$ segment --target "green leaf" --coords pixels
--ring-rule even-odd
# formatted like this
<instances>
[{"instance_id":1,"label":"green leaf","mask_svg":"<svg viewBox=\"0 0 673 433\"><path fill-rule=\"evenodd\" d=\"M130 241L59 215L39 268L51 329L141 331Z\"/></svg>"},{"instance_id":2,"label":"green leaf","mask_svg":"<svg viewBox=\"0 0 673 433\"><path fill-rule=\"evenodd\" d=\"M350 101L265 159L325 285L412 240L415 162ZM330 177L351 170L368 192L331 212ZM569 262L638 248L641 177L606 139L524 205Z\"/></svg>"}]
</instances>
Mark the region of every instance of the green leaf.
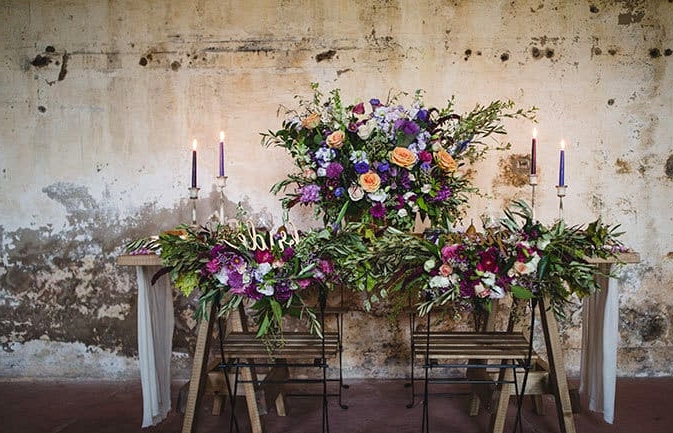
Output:
<instances>
[{"instance_id":1,"label":"green leaf","mask_svg":"<svg viewBox=\"0 0 673 433\"><path fill-rule=\"evenodd\" d=\"M513 297L521 299L531 299L535 296L534 295L530 290L524 287L517 285L515 285L511 287L511 292Z\"/></svg>"}]
</instances>

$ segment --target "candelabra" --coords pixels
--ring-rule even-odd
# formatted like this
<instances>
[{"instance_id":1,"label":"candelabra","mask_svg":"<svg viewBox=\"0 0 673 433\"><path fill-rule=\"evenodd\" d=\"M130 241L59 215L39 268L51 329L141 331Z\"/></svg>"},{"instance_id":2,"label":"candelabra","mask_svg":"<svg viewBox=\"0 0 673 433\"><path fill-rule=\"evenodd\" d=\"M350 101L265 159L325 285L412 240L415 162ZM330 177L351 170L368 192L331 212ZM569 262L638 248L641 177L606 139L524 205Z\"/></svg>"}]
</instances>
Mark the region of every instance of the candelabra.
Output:
<instances>
[{"instance_id":1,"label":"candelabra","mask_svg":"<svg viewBox=\"0 0 673 433\"><path fill-rule=\"evenodd\" d=\"M531 187L531 203L532 217L533 221L536 221L536 213L535 209L536 207L535 203L536 193L536 187L538 183L537 176L536 174L530 174L529 177L529 184Z\"/></svg>"},{"instance_id":2,"label":"candelabra","mask_svg":"<svg viewBox=\"0 0 673 433\"><path fill-rule=\"evenodd\" d=\"M224 211L225 203L225 196L224 191L226 184L227 176L217 176L216 179L219 192L219 199L220 203L219 212L219 216L218 214L220 224L224 225L225 221Z\"/></svg>"},{"instance_id":3,"label":"candelabra","mask_svg":"<svg viewBox=\"0 0 673 433\"><path fill-rule=\"evenodd\" d=\"M199 187L193 186L189 188L189 197L192 203L192 225L196 225L197 223L197 219L196 202L198 198Z\"/></svg>"},{"instance_id":4,"label":"candelabra","mask_svg":"<svg viewBox=\"0 0 673 433\"><path fill-rule=\"evenodd\" d=\"M567 185L557 185L556 187L557 191L557 195L559 198L559 219L563 221L563 199L566 195Z\"/></svg>"}]
</instances>

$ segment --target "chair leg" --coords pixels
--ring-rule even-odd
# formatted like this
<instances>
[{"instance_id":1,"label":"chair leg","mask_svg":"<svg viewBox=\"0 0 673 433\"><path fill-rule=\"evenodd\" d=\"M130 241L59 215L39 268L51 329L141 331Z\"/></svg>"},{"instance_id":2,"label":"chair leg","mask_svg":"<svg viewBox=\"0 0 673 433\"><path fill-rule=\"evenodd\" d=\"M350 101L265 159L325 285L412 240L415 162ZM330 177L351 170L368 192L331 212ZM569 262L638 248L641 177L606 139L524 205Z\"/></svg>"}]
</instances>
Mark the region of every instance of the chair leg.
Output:
<instances>
[{"instance_id":1,"label":"chair leg","mask_svg":"<svg viewBox=\"0 0 673 433\"><path fill-rule=\"evenodd\" d=\"M515 394L514 385L512 382L513 378L513 372L509 369L506 369L499 374L500 378L499 380L506 383L502 383L496 393L495 397L497 401L496 409L491 418L491 424L490 433L503 433L507 411L510 399L510 396Z\"/></svg>"}]
</instances>

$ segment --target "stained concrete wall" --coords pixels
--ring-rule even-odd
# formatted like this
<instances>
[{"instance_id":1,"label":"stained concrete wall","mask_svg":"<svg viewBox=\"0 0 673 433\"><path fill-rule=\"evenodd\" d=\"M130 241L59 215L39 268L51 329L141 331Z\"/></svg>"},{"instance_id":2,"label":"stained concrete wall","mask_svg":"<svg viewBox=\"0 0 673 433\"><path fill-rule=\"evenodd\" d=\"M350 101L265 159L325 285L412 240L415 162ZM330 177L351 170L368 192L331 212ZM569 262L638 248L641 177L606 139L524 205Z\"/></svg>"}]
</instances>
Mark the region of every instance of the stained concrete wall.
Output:
<instances>
[{"instance_id":1,"label":"stained concrete wall","mask_svg":"<svg viewBox=\"0 0 673 433\"><path fill-rule=\"evenodd\" d=\"M216 207L216 136L222 128L227 133L228 212L239 202L257 218L276 225L281 221L280 205L268 188L292 167L282 151L261 147L259 133L279 126L278 106L295 104L294 95L310 96L309 82L318 81L324 90L340 87L345 100L385 98L390 91L426 89L428 103L441 104L453 94L461 111L497 99L513 99L520 107L539 106L539 169L538 218L550 222L559 215L555 188L560 138L568 142L566 176L569 186L565 215L569 223L580 224L600 217L625 229L624 242L642 254L642 262L621 270L619 373L623 375L672 375L673 263L673 122L672 62L673 0L601 0L576 2L544 0L412 1L372 0L197 1L7 0L0 2L0 180L0 377L120 377L137 375L135 282L133 271L114 264L126 241L155 233L189 220L189 156L191 139L199 139L199 216L203 221ZM403 376L406 372L405 322L355 311L347 317L345 370L348 376ZM471 213L497 215L508 202L531 194L515 162L528 153L532 124L512 121L508 126L511 152L491 155L478 169L477 184L492 198L473 202ZM194 339L193 300L176 296L175 374L185 376ZM574 373L579 368L580 322L578 304L573 304L562 327L567 367ZM312 224L309 212L295 212L292 218L304 227Z\"/></svg>"}]
</instances>

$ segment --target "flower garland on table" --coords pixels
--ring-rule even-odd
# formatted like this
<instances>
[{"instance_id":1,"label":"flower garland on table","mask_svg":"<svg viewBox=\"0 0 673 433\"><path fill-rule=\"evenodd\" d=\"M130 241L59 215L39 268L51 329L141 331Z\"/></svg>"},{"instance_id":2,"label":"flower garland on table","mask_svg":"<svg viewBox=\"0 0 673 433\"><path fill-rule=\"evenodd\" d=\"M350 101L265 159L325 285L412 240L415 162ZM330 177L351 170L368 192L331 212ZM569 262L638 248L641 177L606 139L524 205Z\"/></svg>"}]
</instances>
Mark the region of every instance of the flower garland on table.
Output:
<instances>
[{"instance_id":1,"label":"flower garland on table","mask_svg":"<svg viewBox=\"0 0 673 433\"><path fill-rule=\"evenodd\" d=\"M136 250L152 251L160 255L164 267L158 274L168 273L176 288L187 297L197 289L200 293L196 317L207 318L209 305L214 302L218 307L217 313L220 317L239 307L242 302L249 303L258 327L257 336L275 344L282 343L282 318L287 315L306 320L311 332L320 335L322 331L320 323L313 308L306 303L304 298L315 288L328 286L335 277L333 263L320 252L315 238L324 237L325 231L300 232L283 227L274 234L258 230L249 222L245 223L239 222L235 226L223 225L196 228L184 225L173 231L163 233L156 239L130 243L129 249Z\"/></svg>"},{"instance_id":2,"label":"flower garland on table","mask_svg":"<svg viewBox=\"0 0 673 433\"><path fill-rule=\"evenodd\" d=\"M621 233L597 220L583 228L579 226L569 227L559 220L549 227L532 219L530 208L522 201L514 203L514 208L506 210L506 216L497 227L478 234L472 225L465 233L446 231L426 231L424 236L410 234L394 229L388 229L372 241L368 251L353 262L352 280L361 282L358 287L369 294L365 307L376 301L393 293L412 293L417 299L417 306L421 315L427 314L433 307L450 304L459 308L490 309L490 301L508 296L521 299L546 296L553 310L559 317L563 317L563 307L573 294L584 298L600 289L594 278L598 266L585 262L587 257L613 258L615 251L623 249L616 239Z\"/></svg>"},{"instance_id":3,"label":"flower garland on table","mask_svg":"<svg viewBox=\"0 0 673 433\"><path fill-rule=\"evenodd\" d=\"M454 112L454 102L451 98L443 108L426 107L422 99L422 92L417 90L409 107L401 105L396 96L385 102L372 98L367 107L364 102L344 106L338 89L332 90L325 100L315 83L313 101L301 101L298 111L290 111L280 130L262 134L262 142L267 146L275 145L286 149L292 158L298 171L274 185L272 191L277 194L286 190L282 203L286 210L298 204L314 206L316 215L322 217L326 225L340 222L344 219L394 227L407 231L413 228L417 216L428 217L433 225L449 226L467 203L469 194L477 192L466 173L466 166L482 158L491 147L483 141L489 136L506 134L502 122L505 118L532 117L535 110L514 110L512 102L495 101L486 106L477 105L470 113L459 115ZM501 144L500 149L508 148L510 144Z\"/></svg>"}]
</instances>

